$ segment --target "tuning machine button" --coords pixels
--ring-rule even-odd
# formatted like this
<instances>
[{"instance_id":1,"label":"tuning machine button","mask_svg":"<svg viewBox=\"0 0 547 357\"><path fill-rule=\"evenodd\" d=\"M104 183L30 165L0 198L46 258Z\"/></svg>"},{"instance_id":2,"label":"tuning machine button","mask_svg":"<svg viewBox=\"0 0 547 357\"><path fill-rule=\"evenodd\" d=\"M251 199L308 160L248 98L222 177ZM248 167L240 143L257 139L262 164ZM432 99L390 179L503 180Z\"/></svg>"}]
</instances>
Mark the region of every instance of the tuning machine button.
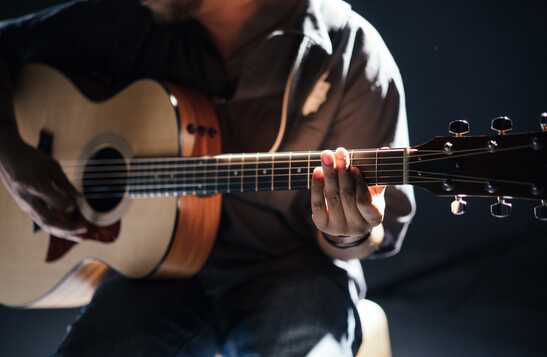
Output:
<instances>
[{"instance_id":1,"label":"tuning machine button","mask_svg":"<svg viewBox=\"0 0 547 357\"><path fill-rule=\"evenodd\" d=\"M466 210L467 202L462 199L462 197L457 195L454 200L451 204L451 211L453 215L457 215L457 216L465 214Z\"/></svg>"},{"instance_id":2,"label":"tuning machine button","mask_svg":"<svg viewBox=\"0 0 547 357\"><path fill-rule=\"evenodd\" d=\"M535 207L534 208L534 217L539 220L542 221L547 221L547 200L542 200L541 203L542 204Z\"/></svg>"},{"instance_id":3,"label":"tuning machine button","mask_svg":"<svg viewBox=\"0 0 547 357\"><path fill-rule=\"evenodd\" d=\"M470 131L470 125L468 121L464 120L457 120L449 122L449 126L448 129L450 134L454 135L456 137L461 137L469 133Z\"/></svg>"},{"instance_id":4,"label":"tuning machine button","mask_svg":"<svg viewBox=\"0 0 547 357\"><path fill-rule=\"evenodd\" d=\"M492 216L498 218L508 218L511 214L512 208L512 204L506 201L507 200L503 197L498 197L497 199L498 201L490 206L490 211Z\"/></svg>"},{"instance_id":5,"label":"tuning machine button","mask_svg":"<svg viewBox=\"0 0 547 357\"><path fill-rule=\"evenodd\" d=\"M545 112L541 114L540 119L540 126L543 132L547 132L547 112Z\"/></svg>"},{"instance_id":6,"label":"tuning machine button","mask_svg":"<svg viewBox=\"0 0 547 357\"><path fill-rule=\"evenodd\" d=\"M491 129L496 132L497 132L498 135L504 135L511 131L512 129L512 120L505 116L501 116L503 117L498 117L493 119L491 123Z\"/></svg>"}]
</instances>

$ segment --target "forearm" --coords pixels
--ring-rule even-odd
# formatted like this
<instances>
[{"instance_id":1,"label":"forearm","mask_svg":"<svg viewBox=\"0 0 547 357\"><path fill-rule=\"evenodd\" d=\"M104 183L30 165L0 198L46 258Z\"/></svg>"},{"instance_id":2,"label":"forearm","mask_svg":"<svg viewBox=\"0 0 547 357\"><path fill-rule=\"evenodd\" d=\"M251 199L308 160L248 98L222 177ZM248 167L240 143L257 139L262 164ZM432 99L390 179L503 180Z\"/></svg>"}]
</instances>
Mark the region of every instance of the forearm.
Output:
<instances>
[{"instance_id":1,"label":"forearm","mask_svg":"<svg viewBox=\"0 0 547 357\"><path fill-rule=\"evenodd\" d=\"M363 259L369 256L375 252L381 244L384 238L384 231L382 223L372 229L369 237L363 242L357 246L345 249L337 248L328 242L327 242L325 233L317 231L317 239L320 247L324 253L333 258L342 260Z\"/></svg>"}]
</instances>

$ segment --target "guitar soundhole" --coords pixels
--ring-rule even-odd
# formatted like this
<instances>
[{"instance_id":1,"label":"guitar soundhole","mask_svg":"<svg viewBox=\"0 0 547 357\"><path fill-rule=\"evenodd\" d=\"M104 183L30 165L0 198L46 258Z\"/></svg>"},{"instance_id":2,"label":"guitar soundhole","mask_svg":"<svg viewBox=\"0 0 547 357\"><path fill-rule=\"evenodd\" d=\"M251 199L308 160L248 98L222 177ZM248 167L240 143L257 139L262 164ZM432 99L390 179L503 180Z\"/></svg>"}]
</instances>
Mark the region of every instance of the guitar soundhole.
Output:
<instances>
[{"instance_id":1,"label":"guitar soundhole","mask_svg":"<svg viewBox=\"0 0 547 357\"><path fill-rule=\"evenodd\" d=\"M104 213L110 212L118 206L127 190L127 166L121 153L113 148L103 148L95 153L86 164L83 176L83 192L90 207L97 212Z\"/></svg>"}]
</instances>

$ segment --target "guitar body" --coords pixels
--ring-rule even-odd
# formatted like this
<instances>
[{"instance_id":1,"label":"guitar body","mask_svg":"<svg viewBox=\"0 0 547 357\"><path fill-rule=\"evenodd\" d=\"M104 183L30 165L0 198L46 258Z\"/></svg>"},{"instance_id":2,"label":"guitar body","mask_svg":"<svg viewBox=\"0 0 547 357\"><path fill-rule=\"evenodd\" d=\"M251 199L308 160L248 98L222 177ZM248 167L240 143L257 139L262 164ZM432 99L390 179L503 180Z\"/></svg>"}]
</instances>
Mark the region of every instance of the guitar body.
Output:
<instances>
[{"instance_id":1,"label":"guitar body","mask_svg":"<svg viewBox=\"0 0 547 357\"><path fill-rule=\"evenodd\" d=\"M66 307L87 304L108 266L131 278L187 277L200 270L210 253L219 225L222 193L301 190L309 190L314 167L321 165L320 151L221 154L220 131L214 110L205 98L191 91L149 80L138 81L114 96L101 102L92 101L59 72L41 64L24 68L17 85L14 101L19 130L24 140L59 161L68 178L83 196L78 202L81 213L92 224L87 233L72 241L52 237L40 230L16 204L4 186L0 184L0 304L33 307ZM541 117L541 131L507 135L513 124L507 117L496 118L491 122L496 135L465 136L470 126L465 120L452 122L449 129L455 136L434 138L429 142L415 147L350 150L351 165L359 169L370 185L412 185L421 187L439 196L456 198L450 207L455 215L465 213L465 197L481 197L495 199L489 210L494 217L505 218L509 216L513 198L540 202L533 209L534 217L547 222L547 113Z\"/></svg>"},{"instance_id":2,"label":"guitar body","mask_svg":"<svg viewBox=\"0 0 547 357\"><path fill-rule=\"evenodd\" d=\"M138 199L124 197L97 204L85 199L80 200L80 207L85 217L100 229L112 231L113 240L106 242L90 238L74 243L53 237L34 226L31 218L18 207L4 186L0 187L0 303L13 306L40 307L74 307L88 303L95 288L109 267L131 278L156 277L185 277L196 273L203 265L213 245L220 218L221 195ZM16 116L20 133L26 142L37 147L49 147L50 154L61 163L84 162L106 157L122 158L166 156L200 156L220 153L221 145L218 123L213 108L205 99L193 92L147 80L136 82L114 97L102 102L93 102L86 97L62 74L46 66L33 65L25 68L18 83L15 95ZM74 165L64 170L68 178L80 192L84 192L83 181L84 168ZM215 129L204 134L188 130L189 126Z\"/></svg>"}]
</instances>

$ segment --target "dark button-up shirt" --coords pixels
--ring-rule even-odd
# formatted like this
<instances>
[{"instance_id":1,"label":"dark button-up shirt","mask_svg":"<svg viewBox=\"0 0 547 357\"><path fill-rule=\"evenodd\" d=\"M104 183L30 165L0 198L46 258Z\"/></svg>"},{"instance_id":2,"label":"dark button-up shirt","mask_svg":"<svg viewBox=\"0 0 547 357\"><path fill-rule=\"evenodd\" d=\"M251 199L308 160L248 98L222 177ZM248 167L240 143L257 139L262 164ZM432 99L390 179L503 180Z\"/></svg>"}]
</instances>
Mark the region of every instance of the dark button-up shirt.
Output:
<instances>
[{"instance_id":1,"label":"dark button-up shirt","mask_svg":"<svg viewBox=\"0 0 547 357\"><path fill-rule=\"evenodd\" d=\"M375 29L341 0L303 0L279 23L269 23L272 12L278 12L275 0L246 25L243 35L249 41L225 62L201 25L193 19L174 24L157 24L149 11L135 0L90 0L69 2L22 18L0 22L0 55L9 65L15 75L26 62L44 62L68 73L87 74L117 90L142 77L172 82L200 90L213 99L220 120L224 152L298 151L342 147L359 149L385 146L408 147L408 134L403 87L398 68L382 39ZM235 286L252 275L307 267L326 272L332 271L329 259L322 254L315 240L316 230L311 220L309 192L261 192L226 195L223 202L222 217L217 243L202 275L213 291L220 286ZM386 192L387 207L385 217L386 239L375 256L385 256L398 252L414 210L413 189L405 186L392 186ZM286 126L278 146L274 145L281 126ZM360 266L351 263L358 281ZM252 39L257 30L262 35Z\"/></svg>"}]
</instances>

